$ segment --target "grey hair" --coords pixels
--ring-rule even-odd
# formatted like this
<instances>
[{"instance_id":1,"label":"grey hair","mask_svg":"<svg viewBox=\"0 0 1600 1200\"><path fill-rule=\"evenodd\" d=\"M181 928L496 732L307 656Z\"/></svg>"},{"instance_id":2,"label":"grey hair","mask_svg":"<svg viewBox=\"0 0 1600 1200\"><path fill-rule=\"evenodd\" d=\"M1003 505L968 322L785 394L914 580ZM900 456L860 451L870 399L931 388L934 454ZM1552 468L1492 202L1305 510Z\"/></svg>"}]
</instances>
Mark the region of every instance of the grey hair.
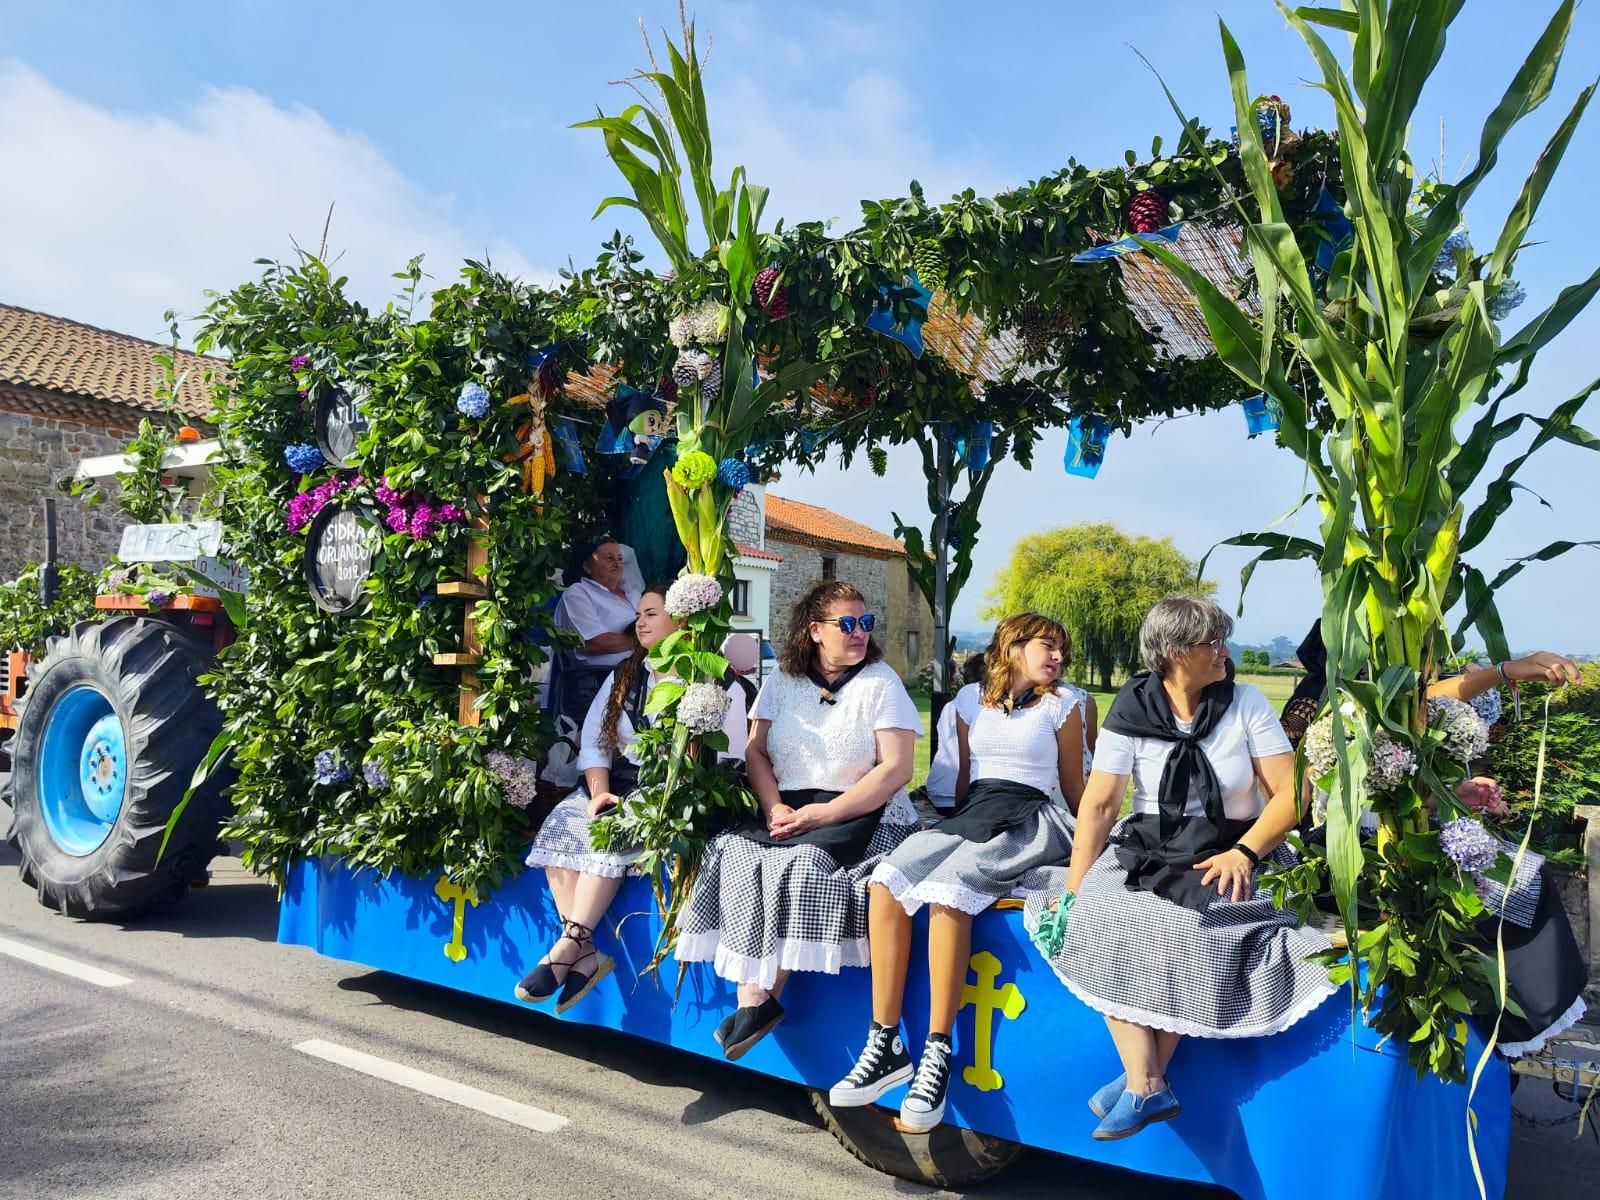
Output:
<instances>
[{"instance_id":1,"label":"grey hair","mask_svg":"<svg viewBox=\"0 0 1600 1200\"><path fill-rule=\"evenodd\" d=\"M1233 633L1233 621L1221 608L1209 599L1183 595L1167 597L1155 604L1144 617L1139 634L1140 649L1147 668L1158 677L1164 677L1173 657L1192 646L1218 638L1227 638Z\"/></svg>"}]
</instances>

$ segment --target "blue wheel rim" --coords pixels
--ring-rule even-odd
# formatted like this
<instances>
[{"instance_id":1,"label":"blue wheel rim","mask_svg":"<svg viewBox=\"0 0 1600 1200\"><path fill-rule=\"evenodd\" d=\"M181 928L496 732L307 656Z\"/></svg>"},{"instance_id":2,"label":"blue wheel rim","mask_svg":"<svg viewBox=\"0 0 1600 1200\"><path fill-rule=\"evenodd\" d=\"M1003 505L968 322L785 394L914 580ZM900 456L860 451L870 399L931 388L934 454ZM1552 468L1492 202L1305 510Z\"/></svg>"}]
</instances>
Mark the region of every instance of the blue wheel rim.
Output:
<instances>
[{"instance_id":1,"label":"blue wheel rim","mask_svg":"<svg viewBox=\"0 0 1600 1200\"><path fill-rule=\"evenodd\" d=\"M92 853L104 843L118 819L124 799L129 759L123 727L108 698L93 686L79 685L67 689L51 708L42 731L37 790L45 826L61 851L78 858Z\"/></svg>"}]
</instances>

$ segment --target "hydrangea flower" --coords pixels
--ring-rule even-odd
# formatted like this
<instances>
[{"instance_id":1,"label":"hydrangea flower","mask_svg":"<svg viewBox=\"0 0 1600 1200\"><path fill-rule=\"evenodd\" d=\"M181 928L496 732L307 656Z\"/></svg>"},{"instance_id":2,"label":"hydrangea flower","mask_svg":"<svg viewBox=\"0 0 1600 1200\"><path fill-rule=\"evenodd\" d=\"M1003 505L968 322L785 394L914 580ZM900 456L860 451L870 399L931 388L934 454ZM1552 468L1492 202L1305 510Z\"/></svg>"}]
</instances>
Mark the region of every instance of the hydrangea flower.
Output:
<instances>
[{"instance_id":1,"label":"hydrangea flower","mask_svg":"<svg viewBox=\"0 0 1600 1200\"><path fill-rule=\"evenodd\" d=\"M1470 249L1470 244L1467 234L1463 231L1457 231L1448 237L1441 248L1434 265L1434 272L1439 273L1454 270L1456 263L1456 256L1458 252Z\"/></svg>"},{"instance_id":2,"label":"hydrangea flower","mask_svg":"<svg viewBox=\"0 0 1600 1200\"><path fill-rule=\"evenodd\" d=\"M475 419L481 418L488 413L490 401L488 391L481 385L473 380L463 384L456 402L457 411L463 415Z\"/></svg>"},{"instance_id":3,"label":"hydrangea flower","mask_svg":"<svg viewBox=\"0 0 1600 1200\"><path fill-rule=\"evenodd\" d=\"M1501 845L1475 818L1461 817L1443 826L1440 835L1440 844L1445 853L1462 871L1476 874L1486 871L1494 865L1501 852Z\"/></svg>"},{"instance_id":4,"label":"hydrangea flower","mask_svg":"<svg viewBox=\"0 0 1600 1200\"><path fill-rule=\"evenodd\" d=\"M350 780L350 771L340 763L336 754L330 750L322 750L314 758L314 780L320 786L332 786Z\"/></svg>"},{"instance_id":5,"label":"hydrangea flower","mask_svg":"<svg viewBox=\"0 0 1600 1200\"><path fill-rule=\"evenodd\" d=\"M1418 765L1416 755L1410 747L1385 735L1381 740L1374 743L1369 753L1367 781L1369 789L1375 791L1389 791L1404 785L1415 773Z\"/></svg>"},{"instance_id":6,"label":"hydrangea flower","mask_svg":"<svg viewBox=\"0 0 1600 1200\"><path fill-rule=\"evenodd\" d=\"M363 763L362 772L363 778L369 789L379 791L386 789L388 785L388 777L385 769L381 763L374 759L368 759Z\"/></svg>"},{"instance_id":7,"label":"hydrangea flower","mask_svg":"<svg viewBox=\"0 0 1600 1200\"><path fill-rule=\"evenodd\" d=\"M1470 702L1474 709L1487 725L1492 725L1499 721L1503 713L1503 698L1500 690L1497 686L1473 698Z\"/></svg>"},{"instance_id":8,"label":"hydrangea flower","mask_svg":"<svg viewBox=\"0 0 1600 1200\"><path fill-rule=\"evenodd\" d=\"M1429 727L1443 733L1443 749L1457 762L1468 762L1483 755L1488 747L1487 724L1473 706L1457 699L1446 697L1434 697L1427 700L1427 715Z\"/></svg>"},{"instance_id":9,"label":"hydrangea flower","mask_svg":"<svg viewBox=\"0 0 1600 1200\"><path fill-rule=\"evenodd\" d=\"M679 699L676 711L676 719L693 734L701 735L710 733L722 728L730 703L728 692L720 684L712 682L703 682L689 685Z\"/></svg>"},{"instance_id":10,"label":"hydrangea flower","mask_svg":"<svg viewBox=\"0 0 1600 1200\"><path fill-rule=\"evenodd\" d=\"M722 600L723 592L721 584L713 577L702 574L686 574L672 583L664 599L667 614L675 618L683 618L715 607Z\"/></svg>"},{"instance_id":11,"label":"hydrangea flower","mask_svg":"<svg viewBox=\"0 0 1600 1200\"><path fill-rule=\"evenodd\" d=\"M750 476L748 465L741 459L734 457L725 458L718 466L717 478L725 486L735 491L741 490L749 484Z\"/></svg>"},{"instance_id":12,"label":"hydrangea flower","mask_svg":"<svg viewBox=\"0 0 1600 1200\"><path fill-rule=\"evenodd\" d=\"M287 446L284 451L284 460L291 470L298 474L305 475L317 470L324 464L324 458L319 448L314 443L298 443Z\"/></svg>"},{"instance_id":13,"label":"hydrangea flower","mask_svg":"<svg viewBox=\"0 0 1600 1200\"><path fill-rule=\"evenodd\" d=\"M1507 280L1487 305L1488 314L1491 320L1499 322L1504 320L1527 299L1524 286L1514 280Z\"/></svg>"},{"instance_id":14,"label":"hydrangea flower","mask_svg":"<svg viewBox=\"0 0 1600 1200\"><path fill-rule=\"evenodd\" d=\"M512 756L501 750L495 750L486 755L486 764L501 779L503 796L512 806L522 809L527 808L536 797L537 767L530 759Z\"/></svg>"},{"instance_id":15,"label":"hydrangea flower","mask_svg":"<svg viewBox=\"0 0 1600 1200\"><path fill-rule=\"evenodd\" d=\"M157 588L149 590L146 594L146 602L149 608L154 609L163 608L173 600L172 594L162 589Z\"/></svg>"},{"instance_id":16,"label":"hydrangea flower","mask_svg":"<svg viewBox=\"0 0 1600 1200\"><path fill-rule=\"evenodd\" d=\"M681 456L672 468L673 479L686 490L697 489L716 477L718 469L716 461L708 454L703 451L695 450Z\"/></svg>"}]
</instances>

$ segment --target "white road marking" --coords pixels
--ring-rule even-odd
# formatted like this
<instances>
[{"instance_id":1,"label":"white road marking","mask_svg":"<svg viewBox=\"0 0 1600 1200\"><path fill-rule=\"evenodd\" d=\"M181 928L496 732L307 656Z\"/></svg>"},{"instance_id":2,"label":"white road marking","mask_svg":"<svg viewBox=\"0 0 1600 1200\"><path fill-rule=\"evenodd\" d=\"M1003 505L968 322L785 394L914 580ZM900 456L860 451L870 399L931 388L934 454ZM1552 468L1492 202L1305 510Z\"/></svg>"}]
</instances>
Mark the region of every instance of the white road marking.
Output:
<instances>
[{"instance_id":1,"label":"white road marking","mask_svg":"<svg viewBox=\"0 0 1600 1200\"><path fill-rule=\"evenodd\" d=\"M567 1118L541 1109L382 1058L320 1039L312 1039L294 1046L297 1051L488 1115L537 1132L556 1132L569 1123Z\"/></svg>"},{"instance_id":2,"label":"white road marking","mask_svg":"<svg viewBox=\"0 0 1600 1200\"><path fill-rule=\"evenodd\" d=\"M103 987L119 987L133 982L129 978L6 938L0 938L0 953Z\"/></svg>"}]
</instances>

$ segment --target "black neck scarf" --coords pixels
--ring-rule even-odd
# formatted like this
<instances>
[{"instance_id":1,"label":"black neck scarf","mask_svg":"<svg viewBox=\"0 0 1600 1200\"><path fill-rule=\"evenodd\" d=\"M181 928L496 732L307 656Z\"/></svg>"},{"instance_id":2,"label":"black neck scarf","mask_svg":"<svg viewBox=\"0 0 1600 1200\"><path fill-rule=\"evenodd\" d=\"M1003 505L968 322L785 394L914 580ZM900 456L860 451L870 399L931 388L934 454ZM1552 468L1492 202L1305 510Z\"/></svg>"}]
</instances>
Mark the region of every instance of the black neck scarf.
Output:
<instances>
[{"instance_id":1,"label":"black neck scarf","mask_svg":"<svg viewBox=\"0 0 1600 1200\"><path fill-rule=\"evenodd\" d=\"M1041 689L1033 686L1028 686L1014 700L1008 695L1002 697L1000 707L1008 714L1018 710L1025 709L1039 700L1042 694Z\"/></svg>"},{"instance_id":2,"label":"black neck scarf","mask_svg":"<svg viewBox=\"0 0 1600 1200\"><path fill-rule=\"evenodd\" d=\"M1235 841L1248 823L1227 820L1219 780L1200 743L1212 732L1234 701L1234 667L1229 661L1226 678L1203 689L1188 733L1178 728L1164 686L1154 673L1138 674L1117 694L1102 728L1124 735L1173 743L1158 786L1158 814L1136 814L1125 822L1116 856L1128 873L1126 884L1130 889L1152 891L1179 904L1203 911L1215 897L1214 890L1201 888L1193 864ZM1185 816L1191 784L1199 794L1204 815L1193 819Z\"/></svg>"},{"instance_id":3,"label":"black neck scarf","mask_svg":"<svg viewBox=\"0 0 1600 1200\"><path fill-rule=\"evenodd\" d=\"M838 693L854 678L869 665L865 660L844 670L834 682L830 683L813 660L807 667L806 676L819 690L819 703L836 704Z\"/></svg>"}]
</instances>

